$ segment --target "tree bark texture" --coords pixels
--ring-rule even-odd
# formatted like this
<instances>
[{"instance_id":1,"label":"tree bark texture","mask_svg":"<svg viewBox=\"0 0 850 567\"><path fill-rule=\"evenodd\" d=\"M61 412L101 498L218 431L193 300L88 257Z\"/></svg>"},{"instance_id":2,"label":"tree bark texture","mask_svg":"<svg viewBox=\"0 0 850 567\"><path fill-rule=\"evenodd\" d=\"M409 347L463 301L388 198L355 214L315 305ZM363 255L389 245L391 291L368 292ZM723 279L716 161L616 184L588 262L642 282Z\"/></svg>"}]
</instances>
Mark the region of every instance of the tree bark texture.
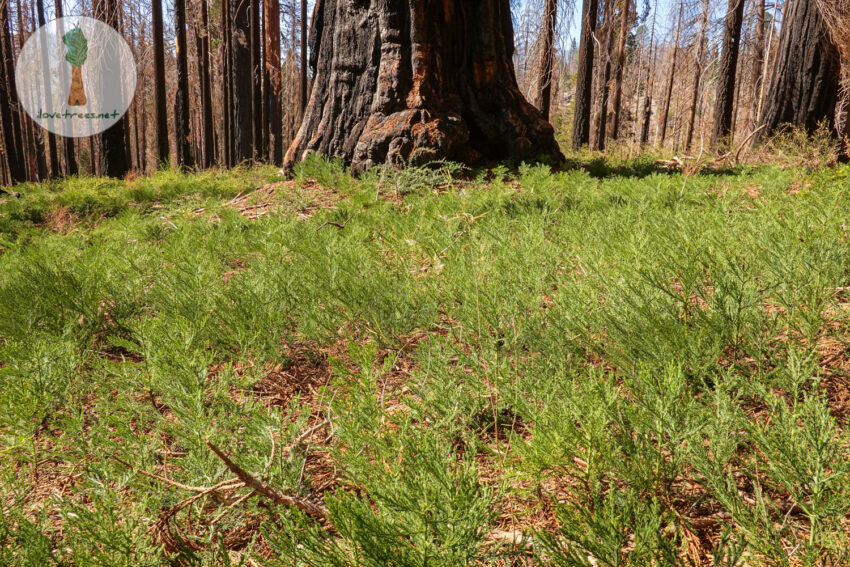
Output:
<instances>
[{"instance_id":1,"label":"tree bark texture","mask_svg":"<svg viewBox=\"0 0 850 567\"><path fill-rule=\"evenodd\" d=\"M311 151L344 159L356 173L378 164L446 158L470 163L545 155L562 160L550 123L519 93L513 65L513 31L509 0L408 0L402 1L318 0L311 24L310 61L315 71L314 85L301 127L287 153L285 163L288 167Z\"/></svg>"},{"instance_id":2,"label":"tree bark texture","mask_svg":"<svg viewBox=\"0 0 850 567\"><path fill-rule=\"evenodd\" d=\"M614 140L618 140L621 119L622 101L622 87L625 62L626 43L629 30L630 0L624 0L620 16L621 16L616 58L616 66L614 92L612 104L612 119L610 135L609 137Z\"/></svg>"},{"instance_id":3,"label":"tree bark texture","mask_svg":"<svg viewBox=\"0 0 850 567\"><path fill-rule=\"evenodd\" d=\"M830 41L814 0L795 0L791 4L783 22L778 52L770 87L767 93L760 123L765 126L759 137L769 135L779 131L785 124L801 127L811 132L817 129L819 122L826 121L830 128L834 127L836 105L839 99L840 75L840 63L838 53Z\"/></svg>"},{"instance_id":4,"label":"tree bark texture","mask_svg":"<svg viewBox=\"0 0 850 567\"><path fill-rule=\"evenodd\" d=\"M714 123L712 134L712 146L716 146L726 141L732 132L738 61L745 0L729 0L728 10L725 21L722 52L718 73L718 83L715 102Z\"/></svg>"},{"instance_id":5,"label":"tree bark texture","mask_svg":"<svg viewBox=\"0 0 850 567\"><path fill-rule=\"evenodd\" d=\"M538 82L533 105L541 111L545 119L550 120L550 114L554 56L554 37L557 20L558 0L546 0L543 20L542 55L538 72Z\"/></svg>"},{"instance_id":6,"label":"tree bark texture","mask_svg":"<svg viewBox=\"0 0 850 567\"><path fill-rule=\"evenodd\" d=\"M705 52L707 48L707 30L710 8L710 4L709 0L705 0L704 3L700 30L697 42L697 51L695 63L694 74L692 97L690 109L690 115L686 137L685 150L689 151L693 143L693 139L696 128L697 110L700 104L701 92L701 82L704 66Z\"/></svg>"},{"instance_id":7,"label":"tree bark texture","mask_svg":"<svg viewBox=\"0 0 850 567\"><path fill-rule=\"evenodd\" d=\"M162 0L152 0L152 27L154 54L155 123L157 135L157 159L160 164L168 161L170 152L169 147L167 115L166 98L165 64L164 45L164 34L162 4Z\"/></svg>"},{"instance_id":8,"label":"tree bark texture","mask_svg":"<svg viewBox=\"0 0 850 567\"><path fill-rule=\"evenodd\" d=\"M215 150L213 119L213 108L211 78L209 16L207 0L199 0L200 8L200 25L196 25L196 47L198 58L199 88L200 92L202 120L202 153L201 158L203 167L208 168L212 166L214 160Z\"/></svg>"},{"instance_id":9,"label":"tree bark texture","mask_svg":"<svg viewBox=\"0 0 850 567\"><path fill-rule=\"evenodd\" d=\"M127 118L126 114L113 125L103 132L101 136L105 163L105 173L108 177L123 178L130 169L130 157L126 141ZM99 0L96 10L97 17L115 29L120 30L118 7L116 0ZM120 69L114 69L113 72L120 73Z\"/></svg>"},{"instance_id":10,"label":"tree bark texture","mask_svg":"<svg viewBox=\"0 0 850 567\"><path fill-rule=\"evenodd\" d=\"M283 156L282 123L281 109L282 105L281 91L282 87L281 76L280 29L280 9L279 0L265 0L263 4L264 8L264 22L265 38L264 61L265 66L264 81L264 90L266 94L266 105L268 109L267 134L271 161L276 165L281 165Z\"/></svg>"},{"instance_id":11,"label":"tree bark texture","mask_svg":"<svg viewBox=\"0 0 850 567\"><path fill-rule=\"evenodd\" d=\"M190 167L194 166L190 144L190 120L188 84L188 52L186 37L186 19L185 0L174 0L177 71L177 90L175 100L175 113L174 111L177 155L177 163L181 166Z\"/></svg>"},{"instance_id":12,"label":"tree bark texture","mask_svg":"<svg viewBox=\"0 0 850 567\"><path fill-rule=\"evenodd\" d=\"M680 0L675 39L673 45L673 49L672 60L668 77L663 108L661 115L661 121L658 134L656 141L656 145L663 145L666 139L674 84L677 62L679 51L679 42L681 33L684 4L684 0Z\"/></svg>"},{"instance_id":13,"label":"tree bark texture","mask_svg":"<svg viewBox=\"0 0 850 567\"><path fill-rule=\"evenodd\" d=\"M21 125L19 114L14 73L12 46L8 15L8 8L6 2L0 2L0 68L3 72L0 78L0 119L2 123L4 142L12 184L26 180L26 170L23 158L23 145L21 137Z\"/></svg>"},{"instance_id":14,"label":"tree bark texture","mask_svg":"<svg viewBox=\"0 0 850 567\"><path fill-rule=\"evenodd\" d=\"M579 49L574 114L574 124L572 138L572 147L577 150L589 144L590 137L591 108L593 84L594 36L596 29L598 10L598 0L584 0L583 7L582 32Z\"/></svg>"},{"instance_id":15,"label":"tree bark texture","mask_svg":"<svg viewBox=\"0 0 850 567\"><path fill-rule=\"evenodd\" d=\"M73 138L68 137L63 140L64 147L65 173L68 175L76 175L78 172L78 167L75 156L75 144ZM56 18L60 19L64 17L62 2L57 0L55 3ZM64 28L60 28L60 35L64 35Z\"/></svg>"},{"instance_id":16,"label":"tree bark texture","mask_svg":"<svg viewBox=\"0 0 850 567\"><path fill-rule=\"evenodd\" d=\"M251 65L251 60L249 0L235 0L234 5L231 46L232 54L232 61L231 66L233 87L232 92L233 118L232 133L234 144L234 164L253 159L253 134L252 91L253 75Z\"/></svg>"}]
</instances>

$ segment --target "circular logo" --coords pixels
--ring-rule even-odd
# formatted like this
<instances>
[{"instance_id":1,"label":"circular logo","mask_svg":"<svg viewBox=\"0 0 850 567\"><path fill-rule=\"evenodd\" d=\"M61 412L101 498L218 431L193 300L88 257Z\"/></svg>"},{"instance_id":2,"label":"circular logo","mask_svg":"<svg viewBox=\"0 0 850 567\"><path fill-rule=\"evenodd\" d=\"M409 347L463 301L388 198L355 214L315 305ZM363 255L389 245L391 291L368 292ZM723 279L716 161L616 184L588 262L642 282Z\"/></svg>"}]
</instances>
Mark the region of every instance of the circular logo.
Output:
<instances>
[{"instance_id":1,"label":"circular logo","mask_svg":"<svg viewBox=\"0 0 850 567\"><path fill-rule=\"evenodd\" d=\"M135 92L137 75L132 52L123 37L113 28L101 21L86 17L63 17L41 27L28 38L18 57L15 74L19 98L28 115L38 124L52 133L67 137L86 137L102 132L120 120L130 106Z\"/></svg>"}]
</instances>

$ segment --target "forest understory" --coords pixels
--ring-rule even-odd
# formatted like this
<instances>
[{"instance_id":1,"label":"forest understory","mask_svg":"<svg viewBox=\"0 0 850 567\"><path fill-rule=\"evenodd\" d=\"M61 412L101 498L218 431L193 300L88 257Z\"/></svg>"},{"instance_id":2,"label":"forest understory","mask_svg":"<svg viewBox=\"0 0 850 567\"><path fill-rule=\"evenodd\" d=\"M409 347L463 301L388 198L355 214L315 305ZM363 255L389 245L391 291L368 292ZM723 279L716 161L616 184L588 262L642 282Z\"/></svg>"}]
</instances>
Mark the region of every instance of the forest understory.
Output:
<instances>
[{"instance_id":1,"label":"forest understory","mask_svg":"<svg viewBox=\"0 0 850 567\"><path fill-rule=\"evenodd\" d=\"M537 164L474 170L448 162L407 169L376 168L355 179L338 163L311 156L287 181L273 166L183 174L169 171L121 180L82 177L16 186L0 200L0 557L2 565L164 565L738 565L847 565L850 561L850 318L850 169L821 148L789 138L753 163L657 161L653 157L570 156L562 169Z\"/></svg>"}]
</instances>

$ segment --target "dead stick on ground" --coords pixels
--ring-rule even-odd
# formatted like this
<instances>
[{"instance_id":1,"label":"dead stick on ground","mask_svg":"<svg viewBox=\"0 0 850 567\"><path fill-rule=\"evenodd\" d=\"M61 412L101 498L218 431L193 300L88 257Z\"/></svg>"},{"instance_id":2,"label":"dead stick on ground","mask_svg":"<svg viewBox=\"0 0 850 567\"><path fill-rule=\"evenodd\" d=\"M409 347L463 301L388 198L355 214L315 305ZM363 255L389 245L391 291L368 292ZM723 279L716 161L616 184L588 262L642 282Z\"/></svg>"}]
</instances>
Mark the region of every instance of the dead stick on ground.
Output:
<instances>
[{"instance_id":1,"label":"dead stick on ground","mask_svg":"<svg viewBox=\"0 0 850 567\"><path fill-rule=\"evenodd\" d=\"M256 491L260 495L270 499L279 505L292 506L297 508L310 515L322 520L327 519L327 511L324 507L305 500L292 497L286 495L262 481L256 478L240 467L212 443L207 441L208 446L225 464L234 474L248 486Z\"/></svg>"}]
</instances>

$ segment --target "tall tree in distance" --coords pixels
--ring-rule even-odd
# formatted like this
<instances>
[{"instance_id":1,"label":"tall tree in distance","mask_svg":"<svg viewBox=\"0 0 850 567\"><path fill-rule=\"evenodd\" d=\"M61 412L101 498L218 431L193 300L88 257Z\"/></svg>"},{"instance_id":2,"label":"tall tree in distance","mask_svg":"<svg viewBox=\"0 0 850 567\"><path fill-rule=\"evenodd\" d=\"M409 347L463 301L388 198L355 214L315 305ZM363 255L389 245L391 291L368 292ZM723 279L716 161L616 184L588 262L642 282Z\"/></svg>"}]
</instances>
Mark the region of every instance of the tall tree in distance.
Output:
<instances>
[{"instance_id":1,"label":"tall tree in distance","mask_svg":"<svg viewBox=\"0 0 850 567\"><path fill-rule=\"evenodd\" d=\"M233 125L234 108L233 103L232 43L233 37L231 24L232 20L231 0L221 0L220 10L221 14L221 32L222 36L220 57L223 101L222 108L222 136L221 143L222 163L227 167L232 167L234 158Z\"/></svg>"},{"instance_id":2,"label":"tall tree in distance","mask_svg":"<svg viewBox=\"0 0 850 567\"><path fill-rule=\"evenodd\" d=\"M250 42L251 30L249 10L249 0L234 0L232 31L232 59L231 66L233 87L232 92L233 119L232 128L232 137L234 141L234 164L253 159L253 135L252 94L253 74L251 64L251 47Z\"/></svg>"},{"instance_id":3,"label":"tall tree in distance","mask_svg":"<svg viewBox=\"0 0 850 567\"><path fill-rule=\"evenodd\" d=\"M590 138L591 102L593 87L593 70L595 33L598 13L598 0L584 0L583 5L581 25L581 36L579 48L575 99L574 120L572 138L572 147L576 150L589 144Z\"/></svg>"},{"instance_id":4,"label":"tall tree in distance","mask_svg":"<svg viewBox=\"0 0 850 567\"><path fill-rule=\"evenodd\" d=\"M765 22L766 9L765 0L755 0L755 11L753 39L753 58L750 83L751 92L750 93L751 100L749 120L749 127L754 130L758 124L758 115L759 103L761 99L762 88L762 75L766 57Z\"/></svg>"},{"instance_id":5,"label":"tall tree in distance","mask_svg":"<svg viewBox=\"0 0 850 567\"><path fill-rule=\"evenodd\" d=\"M75 146L74 139L70 137L66 137L63 141L64 145L65 173L68 175L76 175L78 172L78 167L75 155ZM64 17L63 4L62 0L55 0L56 19L60 19ZM60 26L59 30L60 36L64 36L64 28Z\"/></svg>"},{"instance_id":6,"label":"tall tree in distance","mask_svg":"<svg viewBox=\"0 0 850 567\"><path fill-rule=\"evenodd\" d=\"M279 0L264 0L264 25L265 37L264 60L264 91L266 96L267 118L267 136L269 148L269 156L273 164L281 165L283 157L282 123L281 110L282 101L281 96L280 19L280 5Z\"/></svg>"},{"instance_id":7,"label":"tall tree in distance","mask_svg":"<svg viewBox=\"0 0 850 567\"><path fill-rule=\"evenodd\" d=\"M620 23L616 55L616 69L614 85L614 92L612 104L612 115L611 128L609 137L615 140L619 138L619 133L621 117L623 84L623 77L625 62L626 43L629 33L630 0L623 0L620 16Z\"/></svg>"},{"instance_id":8,"label":"tall tree in distance","mask_svg":"<svg viewBox=\"0 0 850 567\"><path fill-rule=\"evenodd\" d=\"M123 115L114 125L110 127L101 135L105 165L105 172L107 176L115 178L122 178L130 171L130 158L128 149L126 129L127 119ZM97 17L115 29L120 30L118 5L116 0L98 0L96 6L95 13ZM113 69L117 76L121 76L121 69Z\"/></svg>"},{"instance_id":9,"label":"tall tree in distance","mask_svg":"<svg viewBox=\"0 0 850 567\"><path fill-rule=\"evenodd\" d=\"M554 57L554 38L557 21L558 0L545 0L542 31L542 51L540 61L540 67L537 73L537 87L534 93L534 106L538 108L546 119L550 120L550 113Z\"/></svg>"},{"instance_id":10,"label":"tall tree in distance","mask_svg":"<svg viewBox=\"0 0 850 567\"><path fill-rule=\"evenodd\" d=\"M0 88L0 119L2 123L4 138L4 144L12 183L26 181L26 172L23 159L23 144L21 134L21 124L18 110L11 37L8 8L7 2L0 0L0 59Z\"/></svg>"},{"instance_id":11,"label":"tall tree in distance","mask_svg":"<svg viewBox=\"0 0 850 567\"><path fill-rule=\"evenodd\" d=\"M445 158L471 163L546 155L555 160L563 159L554 137L554 130L538 110L528 103L518 88L513 63L513 26L509 0L412 0L408 2L354 3L347 0L319 0L311 27L311 60L316 61L314 83L304 120L288 151L284 166L290 166L313 151L344 159L356 173L380 164Z\"/></svg>"},{"instance_id":12,"label":"tall tree in distance","mask_svg":"<svg viewBox=\"0 0 850 567\"><path fill-rule=\"evenodd\" d=\"M201 153L198 157L202 167L207 168L212 166L215 154L215 146L213 120L213 108L211 78L210 45L210 30L207 0L198 0L200 11L199 18L196 18L195 37L198 65L198 77L201 106Z\"/></svg>"},{"instance_id":13,"label":"tall tree in distance","mask_svg":"<svg viewBox=\"0 0 850 567\"><path fill-rule=\"evenodd\" d=\"M601 65L603 69L600 87L600 106L596 125L595 148L598 152L605 150L606 140L609 96L610 90L612 47L613 47L614 17L615 13L614 10L615 3L611 0L605 2L604 21L604 25L606 29L605 37L604 52L600 55L603 59Z\"/></svg>"},{"instance_id":14,"label":"tall tree in distance","mask_svg":"<svg viewBox=\"0 0 850 567\"><path fill-rule=\"evenodd\" d=\"M697 52L695 57L694 74L692 89L692 97L690 109L690 117L687 130L685 148L686 151L690 149L693 143L693 139L696 128L697 111L700 101L702 75L704 68L705 53L707 46L707 31L710 9L710 0L704 0L699 33L697 40Z\"/></svg>"},{"instance_id":15,"label":"tall tree in distance","mask_svg":"<svg viewBox=\"0 0 850 567\"><path fill-rule=\"evenodd\" d=\"M50 173L51 177L59 174L59 164L56 135L51 132L47 132ZM43 0L36 0L39 27L46 25ZM52 84L48 72L47 66L43 66L43 84L44 88L49 89ZM53 112L52 101L52 93L49 91L45 93L46 108L47 112ZM45 43L42 43L43 56L45 60L47 59Z\"/></svg>"},{"instance_id":16,"label":"tall tree in distance","mask_svg":"<svg viewBox=\"0 0 850 567\"><path fill-rule=\"evenodd\" d=\"M656 144L663 145L667 135L674 83L677 63L679 52L679 46L684 10L684 0L680 0L676 28L675 38L673 44L672 60L670 66L663 107Z\"/></svg>"},{"instance_id":17,"label":"tall tree in distance","mask_svg":"<svg viewBox=\"0 0 850 567\"><path fill-rule=\"evenodd\" d=\"M775 133L785 125L799 126L813 133L822 121L826 121L830 127L834 126L835 112L840 86L840 63L838 53L828 36L815 0L795 0L788 6L783 22L776 60L761 119L764 129L759 133L759 137Z\"/></svg>"},{"instance_id":18,"label":"tall tree in distance","mask_svg":"<svg viewBox=\"0 0 850 567\"><path fill-rule=\"evenodd\" d=\"M732 131L738 61L745 0L729 0L728 10L726 14L721 58L718 73L718 83L715 103L714 122L711 143L715 147L727 140Z\"/></svg>"},{"instance_id":19,"label":"tall tree in distance","mask_svg":"<svg viewBox=\"0 0 850 567\"><path fill-rule=\"evenodd\" d=\"M306 109L307 103L307 73L308 51L307 12L307 0L301 0L301 16L300 20L301 34L301 42L300 57L301 61L300 70L300 109L302 117ZM316 5L316 11L318 12L320 0Z\"/></svg>"},{"instance_id":20,"label":"tall tree in distance","mask_svg":"<svg viewBox=\"0 0 850 567\"><path fill-rule=\"evenodd\" d=\"M159 165L168 162L170 153L169 146L166 99L165 64L163 15L162 8L162 0L152 0L152 21L153 49L155 108L155 127L157 138L157 160Z\"/></svg>"},{"instance_id":21,"label":"tall tree in distance","mask_svg":"<svg viewBox=\"0 0 850 567\"><path fill-rule=\"evenodd\" d=\"M252 85L252 121L254 160L262 157L264 143L263 139L264 125L262 112L263 106L262 79L261 34L260 0L250 0L250 33Z\"/></svg>"},{"instance_id":22,"label":"tall tree in distance","mask_svg":"<svg viewBox=\"0 0 850 567\"><path fill-rule=\"evenodd\" d=\"M191 153L190 140L190 124L187 45L186 38L186 15L185 0L174 0L174 11L177 69L177 89L175 97L175 109L174 113L176 148L176 160L179 167L192 167L194 163Z\"/></svg>"}]
</instances>

